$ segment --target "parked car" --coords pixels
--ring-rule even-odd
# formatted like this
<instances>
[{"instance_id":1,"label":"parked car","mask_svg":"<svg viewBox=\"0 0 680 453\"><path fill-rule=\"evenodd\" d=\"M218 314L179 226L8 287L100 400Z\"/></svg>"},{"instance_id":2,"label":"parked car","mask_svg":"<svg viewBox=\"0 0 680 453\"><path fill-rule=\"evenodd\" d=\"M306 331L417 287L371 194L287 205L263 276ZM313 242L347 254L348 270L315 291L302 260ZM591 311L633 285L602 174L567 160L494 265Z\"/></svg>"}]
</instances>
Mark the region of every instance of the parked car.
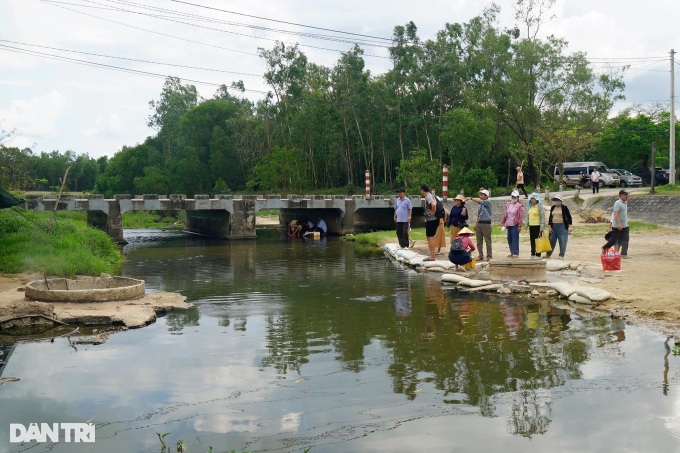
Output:
<instances>
[{"instance_id":1,"label":"parked car","mask_svg":"<svg viewBox=\"0 0 680 453\"><path fill-rule=\"evenodd\" d=\"M669 183L669 170L661 167L655 167L654 175L655 179L655 185L664 185ZM644 168L634 169L633 174L642 177L645 183L649 183L651 180L651 170L645 170Z\"/></svg>"},{"instance_id":2,"label":"parked car","mask_svg":"<svg viewBox=\"0 0 680 453\"><path fill-rule=\"evenodd\" d=\"M620 183L619 175L610 171L602 162L565 162L563 165L563 181L566 186L578 186L581 179L581 175L584 174L588 176L586 187L590 187L590 181L589 177L596 166L601 174L600 183L600 187L608 186L611 187L618 187ZM560 176L559 166L557 164L554 169L554 181L559 184Z\"/></svg>"},{"instance_id":3,"label":"parked car","mask_svg":"<svg viewBox=\"0 0 680 453\"><path fill-rule=\"evenodd\" d=\"M634 175L634 174L627 170L621 169L610 169L610 171L619 175L620 181L620 187L638 187L642 185L642 178L639 176Z\"/></svg>"}]
</instances>

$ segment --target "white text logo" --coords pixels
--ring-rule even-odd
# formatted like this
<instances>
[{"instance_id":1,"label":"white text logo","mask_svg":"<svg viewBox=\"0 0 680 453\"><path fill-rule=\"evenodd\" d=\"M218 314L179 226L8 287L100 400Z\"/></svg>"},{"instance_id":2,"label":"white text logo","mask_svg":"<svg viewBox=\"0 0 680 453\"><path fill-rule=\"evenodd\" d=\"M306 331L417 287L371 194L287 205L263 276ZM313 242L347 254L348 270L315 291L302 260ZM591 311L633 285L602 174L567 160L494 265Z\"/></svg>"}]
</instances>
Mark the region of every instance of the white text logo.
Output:
<instances>
[{"instance_id":1,"label":"white text logo","mask_svg":"<svg viewBox=\"0 0 680 453\"><path fill-rule=\"evenodd\" d=\"M30 442L34 441L40 443L49 442L64 442L68 443L73 442L77 442L95 443L95 425L91 423L54 423L50 424L46 423L32 423L27 427L22 424L14 423L10 423L10 443Z\"/></svg>"}]
</instances>

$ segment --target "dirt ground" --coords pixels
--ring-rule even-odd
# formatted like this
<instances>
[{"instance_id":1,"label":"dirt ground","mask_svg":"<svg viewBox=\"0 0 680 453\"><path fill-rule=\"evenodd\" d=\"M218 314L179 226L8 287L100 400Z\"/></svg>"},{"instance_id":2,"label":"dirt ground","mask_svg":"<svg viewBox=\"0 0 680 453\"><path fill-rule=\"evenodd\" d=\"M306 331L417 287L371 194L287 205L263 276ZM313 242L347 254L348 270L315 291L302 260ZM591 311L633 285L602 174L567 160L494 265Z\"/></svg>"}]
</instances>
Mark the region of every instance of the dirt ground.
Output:
<instances>
[{"instance_id":1,"label":"dirt ground","mask_svg":"<svg viewBox=\"0 0 680 453\"><path fill-rule=\"evenodd\" d=\"M612 293L615 297L598 306L615 314L626 317L632 321L651 325L680 339L680 253L680 229L660 228L659 230L638 232L631 228L628 254L632 259L622 260L622 271L606 272L602 283L592 285L602 288ZM600 248L606 241L602 238L608 229L607 225L601 224L601 235L584 237L572 236L568 243L565 260L576 261L600 265ZM502 237L494 236L493 241L494 256L505 257L509 252L507 244ZM520 256L529 256L528 232L523 232L521 236ZM414 251L427 255L425 241L417 241ZM447 248L441 250L441 257L446 259L449 242L447 235ZM575 232L582 226L575 218Z\"/></svg>"}]
</instances>

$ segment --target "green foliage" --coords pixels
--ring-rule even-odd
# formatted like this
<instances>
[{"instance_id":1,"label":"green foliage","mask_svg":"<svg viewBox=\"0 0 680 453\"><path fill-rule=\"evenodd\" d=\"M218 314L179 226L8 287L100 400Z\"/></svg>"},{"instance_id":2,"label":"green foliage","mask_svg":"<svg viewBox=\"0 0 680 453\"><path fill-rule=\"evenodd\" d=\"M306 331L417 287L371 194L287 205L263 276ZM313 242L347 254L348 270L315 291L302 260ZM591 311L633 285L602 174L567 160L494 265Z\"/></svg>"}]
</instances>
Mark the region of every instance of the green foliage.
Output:
<instances>
[{"instance_id":1,"label":"green foliage","mask_svg":"<svg viewBox=\"0 0 680 453\"><path fill-rule=\"evenodd\" d=\"M263 156L255 166L254 171L254 176L252 182L252 188L256 190L279 190L283 189L295 191L307 188L310 184L307 175L307 169L308 163L297 149L276 148L272 152Z\"/></svg>"},{"instance_id":2,"label":"green foliage","mask_svg":"<svg viewBox=\"0 0 680 453\"><path fill-rule=\"evenodd\" d=\"M473 168L465 172L455 186L457 190L460 186L468 196L476 196L476 195L481 187L488 188L492 188L497 183L497 179L492 169L488 167L483 169L479 168ZM501 195L495 191L494 191L493 195ZM452 184L451 188L455 187Z\"/></svg>"},{"instance_id":3,"label":"green foliage","mask_svg":"<svg viewBox=\"0 0 680 453\"><path fill-rule=\"evenodd\" d=\"M87 154L77 155L71 151L67 151L62 154L57 151L49 153L42 152L38 155L30 149L9 148L0 146L0 185L21 190L47 190L55 188L59 191L66 168L71 165L65 189L69 191L84 191L92 189L100 172L100 167L96 160L90 158Z\"/></svg>"},{"instance_id":4,"label":"green foliage","mask_svg":"<svg viewBox=\"0 0 680 453\"><path fill-rule=\"evenodd\" d=\"M231 193L231 190L227 184L222 178L218 178L215 182L211 193L216 195L221 194L227 194Z\"/></svg>"},{"instance_id":5,"label":"green foliage","mask_svg":"<svg viewBox=\"0 0 680 453\"><path fill-rule=\"evenodd\" d=\"M668 162L669 136L669 116L667 112L651 115L640 113L632 117L630 111L624 111L608 123L601 135L597 144L596 159L605 162L610 168L621 168L630 170L651 168L651 151L653 142L657 143L656 166L666 166ZM649 173L643 171L643 182L649 182ZM676 142L680 137L680 131L676 131Z\"/></svg>"},{"instance_id":6,"label":"green foliage","mask_svg":"<svg viewBox=\"0 0 680 453\"><path fill-rule=\"evenodd\" d=\"M432 188L440 189L441 181L441 168L438 162L429 159L427 150L421 149L412 150L409 158L401 161L397 169L396 181L403 184L407 192L416 190L422 184L427 184Z\"/></svg>"},{"instance_id":7,"label":"green foliage","mask_svg":"<svg viewBox=\"0 0 680 453\"><path fill-rule=\"evenodd\" d=\"M59 215L51 232L47 234L47 223L51 213L41 212L30 213L30 217L25 216L14 210L1 210L0 215L0 272L12 273L29 272L40 272L50 275L64 276L83 275L98 275L103 272L113 273L122 260L122 255L116 244L102 231L87 227L84 220L73 220Z\"/></svg>"},{"instance_id":8,"label":"green foliage","mask_svg":"<svg viewBox=\"0 0 680 453\"><path fill-rule=\"evenodd\" d=\"M468 168L477 168L487 159L495 138L496 126L492 116L486 115L477 115L468 109L456 108L444 114L444 124L441 136L443 144L447 148L451 164L449 168L450 174L462 173ZM497 185L495 180L492 185Z\"/></svg>"},{"instance_id":9,"label":"green foliage","mask_svg":"<svg viewBox=\"0 0 680 453\"><path fill-rule=\"evenodd\" d=\"M130 211L122 215L123 228L172 228L183 229L185 222L186 211Z\"/></svg>"}]
</instances>

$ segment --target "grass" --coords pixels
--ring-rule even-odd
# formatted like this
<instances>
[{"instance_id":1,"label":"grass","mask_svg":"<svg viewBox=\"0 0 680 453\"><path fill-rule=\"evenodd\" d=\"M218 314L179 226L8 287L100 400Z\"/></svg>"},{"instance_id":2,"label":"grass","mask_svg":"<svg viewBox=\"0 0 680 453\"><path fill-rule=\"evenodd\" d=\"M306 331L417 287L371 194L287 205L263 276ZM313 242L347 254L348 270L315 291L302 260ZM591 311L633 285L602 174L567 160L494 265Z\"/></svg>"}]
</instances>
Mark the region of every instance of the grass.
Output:
<instances>
[{"instance_id":1,"label":"grass","mask_svg":"<svg viewBox=\"0 0 680 453\"><path fill-rule=\"evenodd\" d=\"M122 215L123 223L123 228L172 228L183 229L185 222L185 211L131 211Z\"/></svg>"},{"instance_id":2,"label":"grass","mask_svg":"<svg viewBox=\"0 0 680 453\"><path fill-rule=\"evenodd\" d=\"M659 186L655 187L655 195L676 195L680 194L680 185L671 186L669 185L661 185L663 186Z\"/></svg>"},{"instance_id":3,"label":"grass","mask_svg":"<svg viewBox=\"0 0 680 453\"><path fill-rule=\"evenodd\" d=\"M278 217L279 215L279 209L271 209L267 210L261 210L257 212L257 216L261 216Z\"/></svg>"},{"instance_id":4,"label":"grass","mask_svg":"<svg viewBox=\"0 0 680 453\"><path fill-rule=\"evenodd\" d=\"M59 212L51 232L46 231L51 212L27 212L10 209L0 210L0 272L11 274L26 272L39 272L49 275L60 276L87 275L98 275L103 272L114 273L122 261L122 254L117 246L105 232L86 226L84 213L74 212L66 213Z\"/></svg>"},{"instance_id":5,"label":"grass","mask_svg":"<svg viewBox=\"0 0 680 453\"><path fill-rule=\"evenodd\" d=\"M395 230L388 230L384 231L378 231L366 233L361 233L351 236L346 236L345 240L352 242L363 248L365 247L378 248L383 246L384 244L397 242L397 239ZM410 234L411 238L421 245L426 244L425 228L413 228ZM505 238L506 234L504 231L501 231L500 225L494 225L492 228L492 237L496 236ZM448 228L444 231L448 240L450 233Z\"/></svg>"}]
</instances>

